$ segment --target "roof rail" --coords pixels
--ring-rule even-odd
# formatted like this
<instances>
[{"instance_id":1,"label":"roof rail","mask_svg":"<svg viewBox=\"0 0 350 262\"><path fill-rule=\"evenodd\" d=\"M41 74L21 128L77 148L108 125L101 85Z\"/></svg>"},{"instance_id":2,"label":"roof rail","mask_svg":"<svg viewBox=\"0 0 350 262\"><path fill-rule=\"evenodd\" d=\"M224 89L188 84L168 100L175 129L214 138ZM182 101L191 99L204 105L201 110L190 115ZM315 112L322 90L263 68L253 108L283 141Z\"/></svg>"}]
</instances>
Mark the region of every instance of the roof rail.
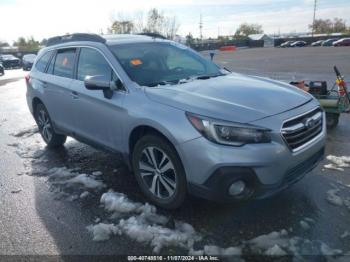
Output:
<instances>
[{"instance_id":1,"label":"roof rail","mask_svg":"<svg viewBox=\"0 0 350 262\"><path fill-rule=\"evenodd\" d=\"M50 46L63 43L77 41L88 41L104 43L106 42L106 39L105 39L99 35L95 34L81 33L74 33L76 34L71 34L60 36L53 37L48 39L46 46Z\"/></svg>"},{"instance_id":2,"label":"roof rail","mask_svg":"<svg viewBox=\"0 0 350 262\"><path fill-rule=\"evenodd\" d=\"M145 32L147 33L140 33L137 35L141 35L148 36L154 38L166 39L167 38L162 35L157 33L149 33Z\"/></svg>"}]
</instances>

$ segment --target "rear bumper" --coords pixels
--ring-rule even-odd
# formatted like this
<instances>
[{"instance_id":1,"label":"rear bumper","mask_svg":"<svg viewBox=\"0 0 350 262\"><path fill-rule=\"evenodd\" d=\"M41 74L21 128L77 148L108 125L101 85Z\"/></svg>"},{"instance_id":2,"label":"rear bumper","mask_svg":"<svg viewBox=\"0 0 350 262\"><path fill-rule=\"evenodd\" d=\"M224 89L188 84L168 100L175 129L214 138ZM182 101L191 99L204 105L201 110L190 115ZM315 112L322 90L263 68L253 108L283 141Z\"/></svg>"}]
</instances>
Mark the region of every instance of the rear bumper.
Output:
<instances>
[{"instance_id":1,"label":"rear bumper","mask_svg":"<svg viewBox=\"0 0 350 262\"><path fill-rule=\"evenodd\" d=\"M23 67L22 65L23 69L31 69L33 65L33 63L32 63L27 62L23 63Z\"/></svg>"}]
</instances>

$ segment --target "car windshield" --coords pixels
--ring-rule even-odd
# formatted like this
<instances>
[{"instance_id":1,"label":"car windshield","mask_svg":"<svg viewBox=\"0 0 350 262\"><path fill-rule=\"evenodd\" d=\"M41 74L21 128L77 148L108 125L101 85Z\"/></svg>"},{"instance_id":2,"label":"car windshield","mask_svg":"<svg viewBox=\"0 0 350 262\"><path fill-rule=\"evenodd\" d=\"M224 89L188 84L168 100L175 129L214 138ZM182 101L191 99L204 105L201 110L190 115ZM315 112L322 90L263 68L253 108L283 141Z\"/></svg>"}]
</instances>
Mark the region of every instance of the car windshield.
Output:
<instances>
[{"instance_id":1,"label":"car windshield","mask_svg":"<svg viewBox=\"0 0 350 262\"><path fill-rule=\"evenodd\" d=\"M185 46L174 42L152 42L148 43L141 43L123 44L111 45L110 48L121 64L123 68L132 80L143 86L153 86L165 84L175 84L180 82L180 80L199 77L203 79L223 75L220 70L220 68L216 65Z\"/></svg>"}]
</instances>

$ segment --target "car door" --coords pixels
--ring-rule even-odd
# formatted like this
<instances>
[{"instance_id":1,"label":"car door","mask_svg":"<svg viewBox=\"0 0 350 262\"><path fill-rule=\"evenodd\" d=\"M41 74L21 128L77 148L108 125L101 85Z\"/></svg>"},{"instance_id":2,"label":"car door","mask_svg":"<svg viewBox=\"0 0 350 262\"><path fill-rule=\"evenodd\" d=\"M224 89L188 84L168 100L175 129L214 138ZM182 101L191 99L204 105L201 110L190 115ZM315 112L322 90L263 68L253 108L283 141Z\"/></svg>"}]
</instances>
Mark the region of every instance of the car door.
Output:
<instances>
[{"instance_id":1,"label":"car door","mask_svg":"<svg viewBox=\"0 0 350 262\"><path fill-rule=\"evenodd\" d=\"M47 70L47 77L45 83L45 92L46 106L49 112L50 116L56 127L70 133L76 131L73 129L74 120L72 116L73 104L73 100L75 99L74 92L72 89L73 74L76 57L76 48L67 48L63 49L59 49L51 60Z\"/></svg>"},{"instance_id":2,"label":"car door","mask_svg":"<svg viewBox=\"0 0 350 262\"><path fill-rule=\"evenodd\" d=\"M72 84L74 92L77 94L77 98L74 102L74 121L78 136L113 150L119 150L122 139L122 122L126 114L123 108L123 102L126 94L125 90L117 90L113 92L113 96L110 98L105 97L103 91L99 90L87 90L84 84L84 80L86 76L102 76L107 81L117 81L118 79L110 64L102 53L96 49L88 47L81 47L79 53L75 79Z\"/></svg>"}]
</instances>

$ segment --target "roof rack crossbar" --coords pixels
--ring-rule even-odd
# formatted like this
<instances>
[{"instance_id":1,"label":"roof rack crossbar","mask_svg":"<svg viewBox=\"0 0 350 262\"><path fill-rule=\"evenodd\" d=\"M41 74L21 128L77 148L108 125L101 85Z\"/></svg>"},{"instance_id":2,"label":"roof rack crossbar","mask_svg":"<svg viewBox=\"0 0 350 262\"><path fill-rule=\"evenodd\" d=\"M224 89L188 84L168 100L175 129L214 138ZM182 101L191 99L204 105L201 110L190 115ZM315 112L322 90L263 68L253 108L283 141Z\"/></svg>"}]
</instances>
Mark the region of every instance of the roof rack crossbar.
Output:
<instances>
[{"instance_id":1,"label":"roof rack crossbar","mask_svg":"<svg viewBox=\"0 0 350 262\"><path fill-rule=\"evenodd\" d=\"M104 43L106 42L106 39L96 34L78 33L74 33L76 34L72 34L66 35L53 37L48 39L46 46L50 46L63 43L77 41L88 41Z\"/></svg>"}]
</instances>

